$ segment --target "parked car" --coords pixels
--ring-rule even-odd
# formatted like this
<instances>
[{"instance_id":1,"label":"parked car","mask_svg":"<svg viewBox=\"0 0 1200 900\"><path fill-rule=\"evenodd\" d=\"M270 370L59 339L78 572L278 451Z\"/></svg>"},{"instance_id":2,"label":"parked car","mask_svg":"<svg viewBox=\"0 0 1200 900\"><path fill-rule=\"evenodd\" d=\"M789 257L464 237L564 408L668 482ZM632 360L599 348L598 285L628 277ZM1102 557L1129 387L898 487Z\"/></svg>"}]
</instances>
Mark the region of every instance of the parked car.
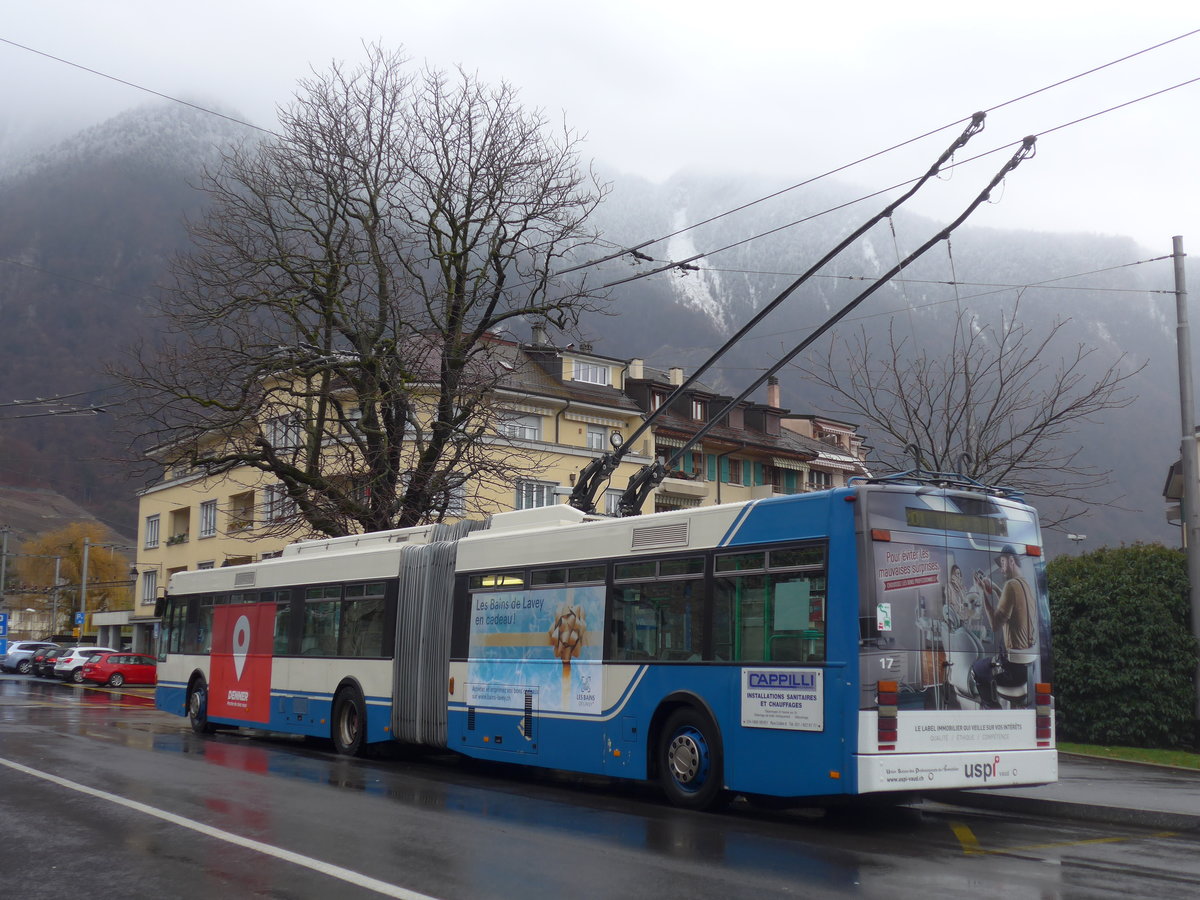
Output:
<instances>
[{"instance_id":1,"label":"parked car","mask_svg":"<svg viewBox=\"0 0 1200 900\"><path fill-rule=\"evenodd\" d=\"M21 674L28 674L32 669L32 658L35 652L39 649L58 646L51 642L19 641L9 643L7 655L0 657L0 669L10 672L17 672Z\"/></svg>"},{"instance_id":2,"label":"parked car","mask_svg":"<svg viewBox=\"0 0 1200 900\"><path fill-rule=\"evenodd\" d=\"M32 674L38 677L53 677L53 670L56 659L64 649L58 645L39 649L32 658Z\"/></svg>"},{"instance_id":3,"label":"parked car","mask_svg":"<svg viewBox=\"0 0 1200 900\"><path fill-rule=\"evenodd\" d=\"M93 654L84 664L81 673L82 680L116 687L126 684L156 684L156 659L152 656L129 653L114 652Z\"/></svg>"},{"instance_id":4,"label":"parked car","mask_svg":"<svg viewBox=\"0 0 1200 900\"><path fill-rule=\"evenodd\" d=\"M62 680L77 683L82 683L82 666L93 654L107 652L113 653L118 652L115 648L86 645L69 647L55 660L54 675Z\"/></svg>"}]
</instances>

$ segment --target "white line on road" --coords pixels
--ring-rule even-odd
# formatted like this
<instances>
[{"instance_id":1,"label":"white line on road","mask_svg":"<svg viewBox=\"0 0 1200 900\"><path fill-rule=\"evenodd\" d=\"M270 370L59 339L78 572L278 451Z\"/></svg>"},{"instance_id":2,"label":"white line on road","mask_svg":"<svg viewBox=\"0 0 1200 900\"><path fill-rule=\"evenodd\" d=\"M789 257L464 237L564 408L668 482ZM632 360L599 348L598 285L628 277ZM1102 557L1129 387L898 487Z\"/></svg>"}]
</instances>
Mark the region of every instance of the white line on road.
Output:
<instances>
[{"instance_id":1,"label":"white line on road","mask_svg":"<svg viewBox=\"0 0 1200 900\"><path fill-rule=\"evenodd\" d=\"M379 880L342 867L238 835L117 795L34 769L11 760L0 758L0 764L14 770L160 819L208 836L288 862L381 894L402 900L436 900L430 896Z\"/></svg>"}]
</instances>

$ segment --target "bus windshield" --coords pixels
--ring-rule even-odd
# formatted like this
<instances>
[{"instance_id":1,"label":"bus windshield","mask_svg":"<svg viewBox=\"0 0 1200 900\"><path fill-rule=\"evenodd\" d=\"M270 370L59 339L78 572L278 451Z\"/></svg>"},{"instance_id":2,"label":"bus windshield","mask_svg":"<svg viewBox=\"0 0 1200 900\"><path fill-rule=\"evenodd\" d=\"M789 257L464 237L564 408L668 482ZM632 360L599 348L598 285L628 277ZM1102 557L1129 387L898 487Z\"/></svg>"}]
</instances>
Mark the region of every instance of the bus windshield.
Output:
<instances>
[{"instance_id":1,"label":"bus windshield","mask_svg":"<svg viewBox=\"0 0 1200 900\"><path fill-rule=\"evenodd\" d=\"M881 680L898 682L900 707L932 709L995 709L1015 698L1032 704L1032 684L1051 680L1049 612L1037 514L1032 508L1010 499L979 493L933 488L904 492L881 486L868 490L864 525L863 584L860 606L862 708L871 708L876 684Z\"/></svg>"}]
</instances>

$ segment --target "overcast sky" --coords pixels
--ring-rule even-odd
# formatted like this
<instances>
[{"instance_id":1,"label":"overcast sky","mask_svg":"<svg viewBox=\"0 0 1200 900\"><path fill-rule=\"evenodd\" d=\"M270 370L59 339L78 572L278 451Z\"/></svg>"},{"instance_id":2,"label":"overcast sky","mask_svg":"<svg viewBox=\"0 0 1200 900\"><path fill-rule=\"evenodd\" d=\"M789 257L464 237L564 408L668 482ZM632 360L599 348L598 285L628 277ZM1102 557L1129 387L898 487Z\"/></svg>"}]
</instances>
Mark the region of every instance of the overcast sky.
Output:
<instances>
[{"instance_id":1,"label":"overcast sky","mask_svg":"<svg viewBox=\"0 0 1200 900\"><path fill-rule=\"evenodd\" d=\"M254 123L273 126L275 105L287 102L298 78L334 59L361 60L363 40L404 47L414 59L442 66L461 64L490 81L506 80L519 87L526 102L558 115L589 136L585 151L611 169L659 180L685 168L761 173L782 187L1200 27L1195 1L1165 0L1146 5L1105 0L992 3L861 2L839 5L798 0L741 0L737 2L613 0L584 4L547 0L412 2L408 0L199 0L40 0L9 5L0 23L0 37L155 90L201 102L223 102ZM1132 235L1156 254L1170 251L1170 236L1181 233L1193 255L1200 255L1200 166L1196 164L1199 82L1041 137L1037 153L971 221L980 225ZM148 101L147 94L0 42L0 144L56 135ZM1199 34L991 113L986 131L971 143L972 154L1018 140L1200 76ZM905 151L890 154L841 176L871 190L918 175L953 136L949 131ZM982 186L1011 150L960 169L964 183ZM954 213L963 204L960 197L941 210L936 198L914 206L932 214Z\"/></svg>"}]
</instances>

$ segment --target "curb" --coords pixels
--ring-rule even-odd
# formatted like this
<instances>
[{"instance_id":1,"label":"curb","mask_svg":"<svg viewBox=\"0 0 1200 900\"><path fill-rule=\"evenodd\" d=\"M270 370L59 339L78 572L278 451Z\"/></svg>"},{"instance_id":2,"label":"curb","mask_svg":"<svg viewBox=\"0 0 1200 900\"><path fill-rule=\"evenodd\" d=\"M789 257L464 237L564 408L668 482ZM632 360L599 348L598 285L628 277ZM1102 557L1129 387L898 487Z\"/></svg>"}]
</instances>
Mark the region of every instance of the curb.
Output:
<instances>
[{"instance_id":1,"label":"curb","mask_svg":"<svg viewBox=\"0 0 1200 900\"><path fill-rule=\"evenodd\" d=\"M1058 750L1059 757L1064 756L1079 759L1090 760L1121 765L1148 767L1154 769L1164 769L1170 771L1193 774L1200 778L1200 768L1159 763L1143 760L1134 760L1091 754Z\"/></svg>"}]
</instances>

